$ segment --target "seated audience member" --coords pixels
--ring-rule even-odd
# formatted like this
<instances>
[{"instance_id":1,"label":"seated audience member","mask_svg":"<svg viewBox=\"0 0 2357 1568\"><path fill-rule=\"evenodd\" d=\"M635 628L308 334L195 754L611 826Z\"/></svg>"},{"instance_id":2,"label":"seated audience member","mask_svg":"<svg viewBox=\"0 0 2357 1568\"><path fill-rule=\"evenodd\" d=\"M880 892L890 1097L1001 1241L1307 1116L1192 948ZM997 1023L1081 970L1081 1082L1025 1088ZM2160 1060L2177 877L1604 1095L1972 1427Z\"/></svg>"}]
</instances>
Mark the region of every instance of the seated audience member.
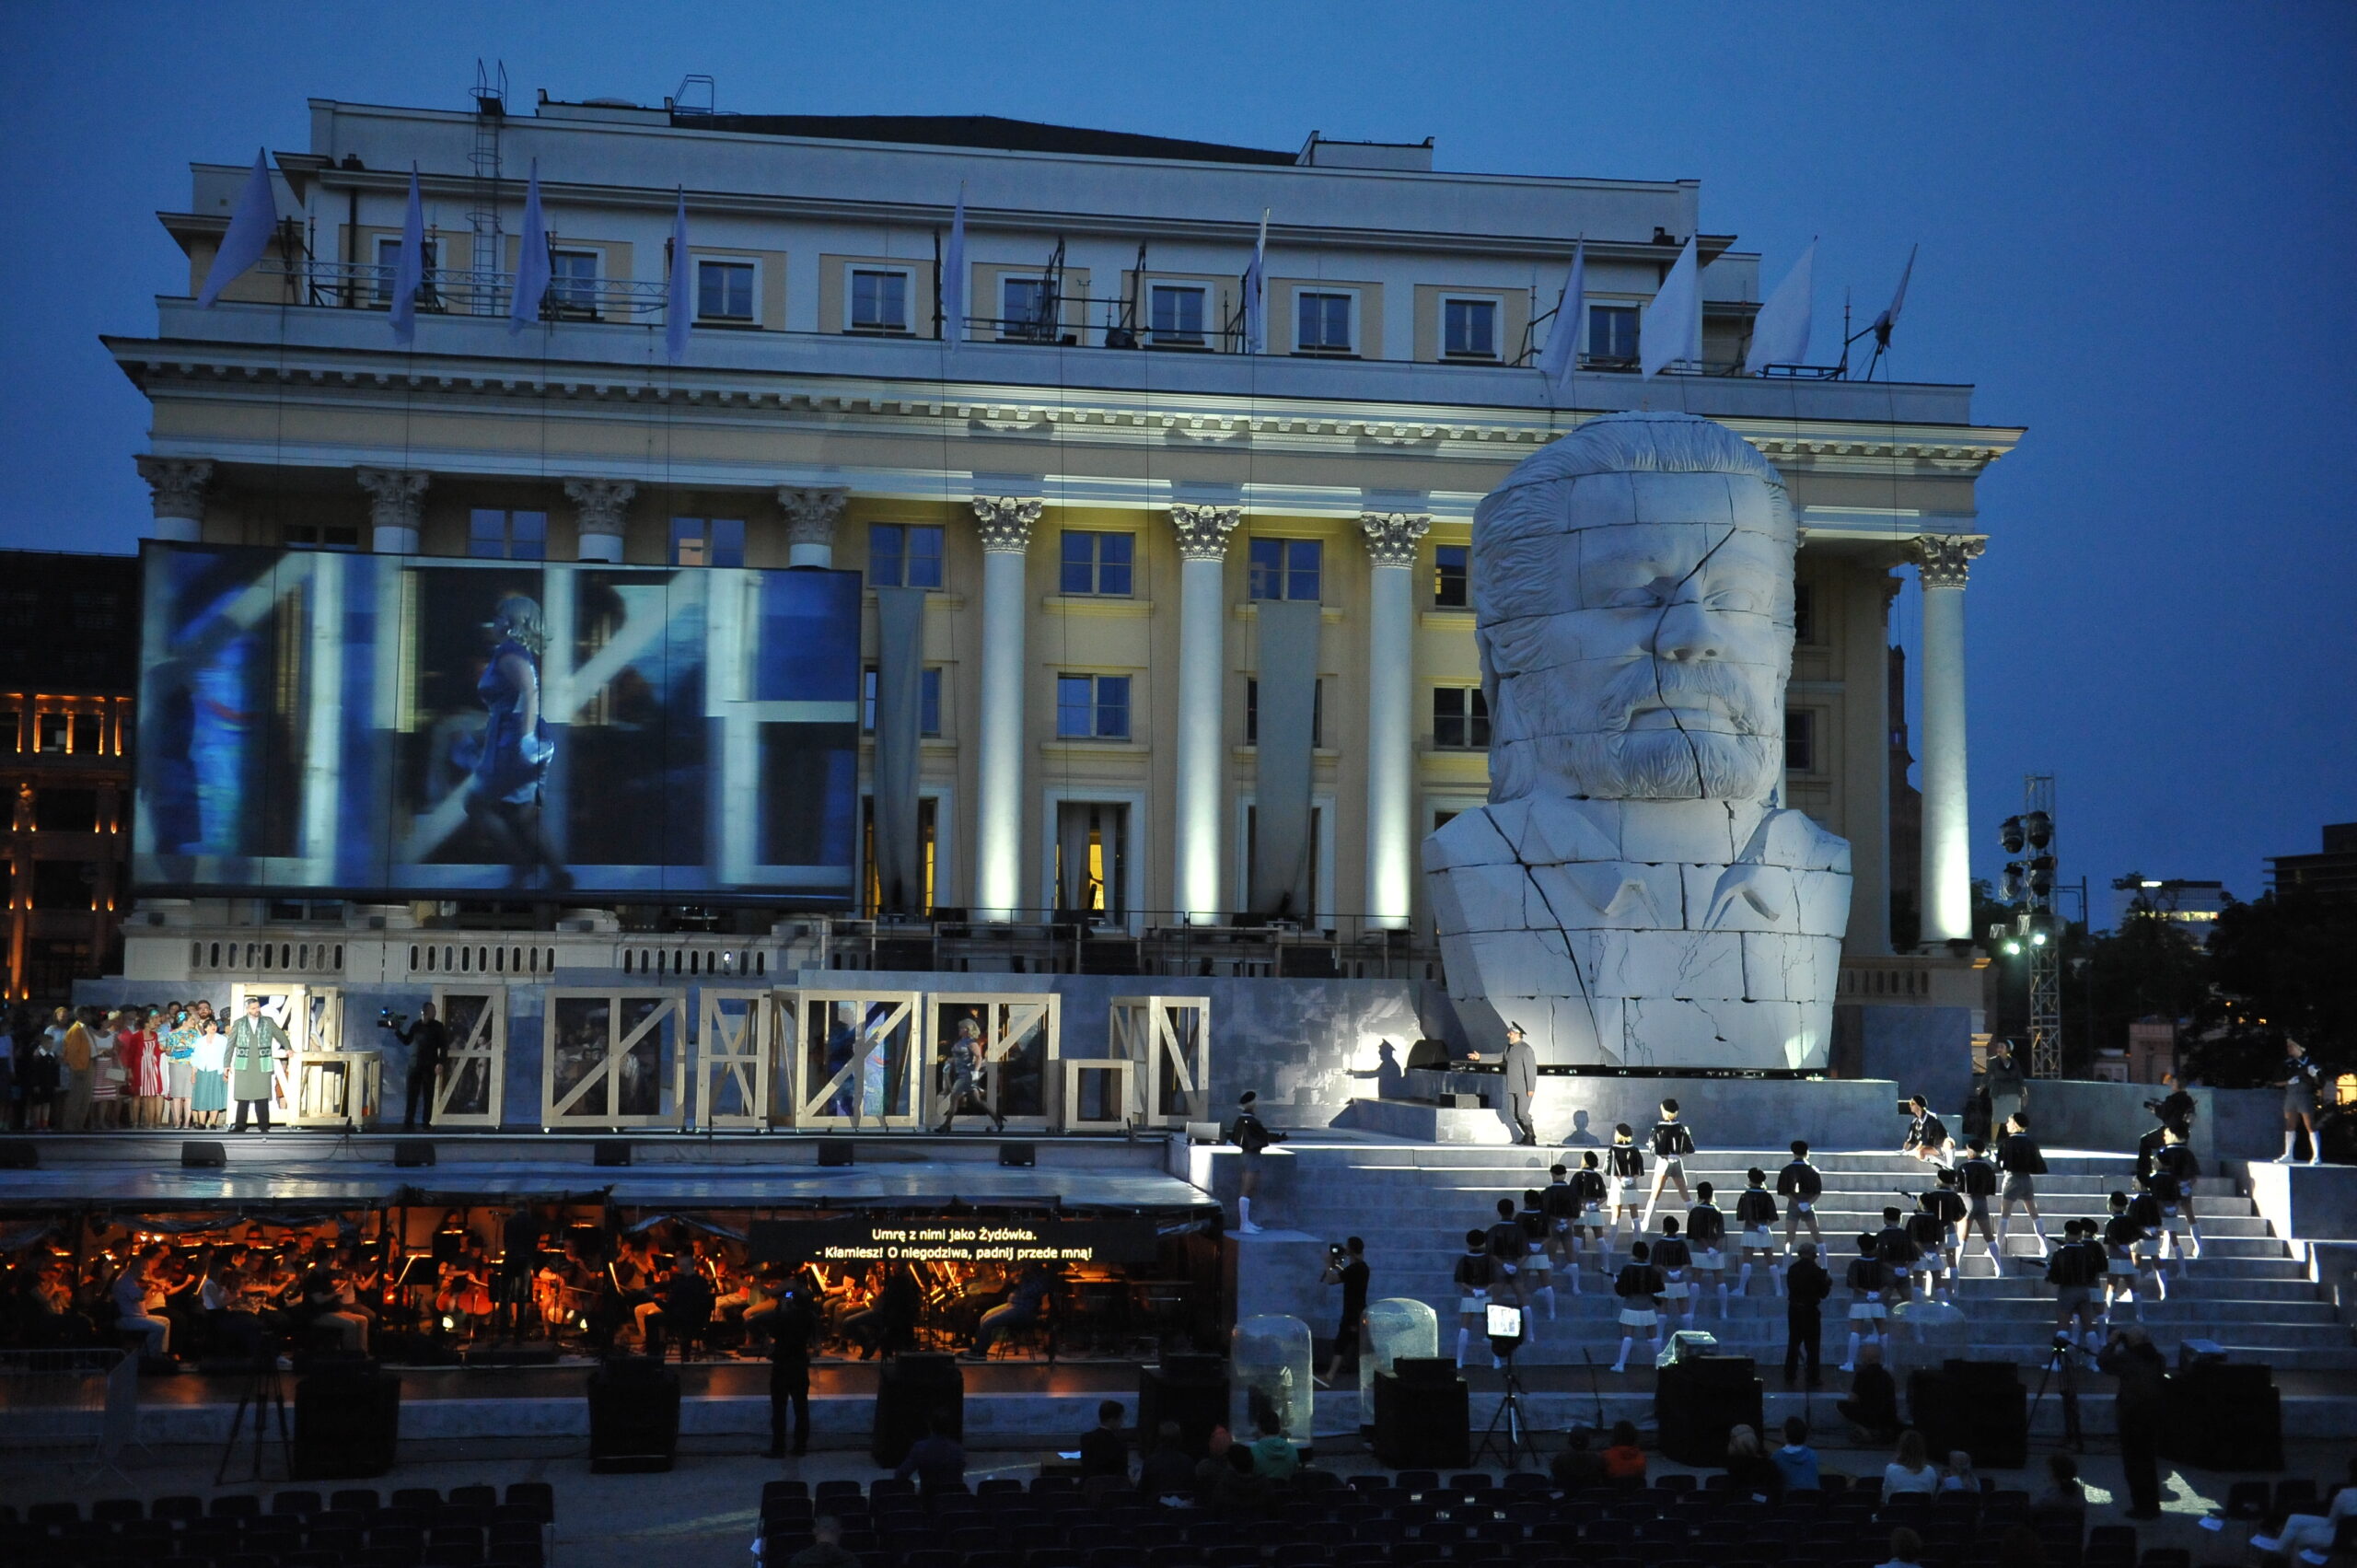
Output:
<instances>
[{"instance_id":1,"label":"seated audience member","mask_svg":"<svg viewBox=\"0 0 2357 1568\"><path fill-rule=\"evenodd\" d=\"M2271 1549L2264 1543L2270 1538L2255 1537L2251 1544L2262 1551L2273 1550L2296 1562L2305 1553L2328 1554L2344 1520L2357 1516L2357 1457L2349 1462L2349 1481L2335 1491L2324 1514L2295 1514L2289 1516L2272 1539L2275 1544Z\"/></svg>"},{"instance_id":2,"label":"seated audience member","mask_svg":"<svg viewBox=\"0 0 2357 1568\"><path fill-rule=\"evenodd\" d=\"M1890 1543L1890 1558L1877 1568L1922 1568L1922 1541L1915 1530L1900 1527L1892 1532Z\"/></svg>"},{"instance_id":3,"label":"seated audience member","mask_svg":"<svg viewBox=\"0 0 2357 1568\"><path fill-rule=\"evenodd\" d=\"M2046 1568L2047 1560L2042 1541L2036 1531L2027 1525L2015 1524L2007 1527L2000 1538L1992 1568Z\"/></svg>"},{"instance_id":4,"label":"seated audience member","mask_svg":"<svg viewBox=\"0 0 2357 1568\"><path fill-rule=\"evenodd\" d=\"M860 1559L842 1546L842 1527L836 1516L819 1516L813 1523L813 1543L785 1561L784 1568L861 1568Z\"/></svg>"},{"instance_id":5,"label":"seated audience member","mask_svg":"<svg viewBox=\"0 0 2357 1568\"><path fill-rule=\"evenodd\" d=\"M1196 1493L1199 1505L1213 1515L1232 1516L1253 1509L1260 1500L1266 1487L1254 1471L1249 1447L1235 1444L1227 1427L1213 1428L1207 1444L1207 1457L1197 1464L1195 1471Z\"/></svg>"},{"instance_id":6,"label":"seated audience member","mask_svg":"<svg viewBox=\"0 0 2357 1568\"><path fill-rule=\"evenodd\" d=\"M1884 1440L1899 1427L1895 1382L1882 1364L1879 1346L1862 1346L1857 1369L1852 1376L1851 1398L1837 1402L1840 1412L1870 1440Z\"/></svg>"},{"instance_id":7,"label":"seated audience member","mask_svg":"<svg viewBox=\"0 0 2357 1568\"><path fill-rule=\"evenodd\" d=\"M1550 1461L1550 1473L1557 1487L1567 1493L1602 1484L1607 1480L1603 1457L1591 1447L1592 1434L1586 1427L1574 1427L1567 1434L1566 1447Z\"/></svg>"},{"instance_id":8,"label":"seated audience member","mask_svg":"<svg viewBox=\"0 0 2357 1568\"><path fill-rule=\"evenodd\" d=\"M1283 1434L1281 1423L1273 1412L1265 1412L1255 1419L1255 1439L1250 1448L1254 1473L1266 1481L1278 1482L1288 1481L1300 1469L1300 1451Z\"/></svg>"},{"instance_id":9,"label":"seated audience member","mask_svg":"<svg viewBox=\"0 0 2357 1568\"><path fill-rule=\"evenodd\" d=\"M1125 1408L1116 1400L1100 1402L1098 1425L1083 1435L1079 1444L1081 1475L1084 1479L1099 1476L1128 1478L1128 1446L1121 1432Z\"/></svg>"},{"instance_id":10,"label":"seated audience member","mask_svg":"<svg viewBox=\"0 0 2357 1568\"><path fill-rule=\"evenodd\" d=\"M1158 1427L1154 1448L1142 1458L1137 1489L1146 1496L1158 1499L1190 1497L1195 1488L1196 1462L1183 1450L1181 1428L1176 1421L1163 1421Z\"/></svg>"},{"instance_id":11,"label":"seated audience member","mask_svg":"<svg viewBox=\"0 0 2357 1568\"><path fill-rule=\"evenodd\" d=\"M1640 1444L1637 1428L1633 1423L1624 1420L1615 1423L1611 1433L1612 1442L1602 1456L1606 1478L1611 1483L1642 1486L1646 1480L1647 1459Z\"/></svg>"},{"instance_id":12,"label":"seated audience member","mask_svg":"<svg viewBox=\"0 0 2357 1568\"><path fill-rule=\"evenodd\" d=\"M1783 1423L1784 1445L1771 1457L1782 1474L1784 1491L1816 1491L1821 1488L1820 1465L1815 1450L1807 1445L1810 1430L1807 1423L1800 1417L1790 1417Z\"/></svg>"},{"instance_id":13,"label":"seated audience member","mask_svg":"<svg viewBox=\"0 0 2357 1568\"><path fill-rule=\"evenodd\" d=\"M1961 1449L1950 1451L1937 1490L1941 1493L1958 1493L1978 1496L1982 1490L1980 1480L1975 1471L1969 1453Z\"/></svg>"},{"instance_id":14,"label":"seated audience member","mask_svg":"<svg viewBox=\"0 0 2357 1568\"><path fill-rule=\"evenodd\" d=\"M1919 1493L1929 1496L1939 1490L1940 1473L1929 1461L1926 1444L1920 1432L1910 1428L1900 1434L1894 1461L1885 1467L1882 1494L1886 1499L1905 1493Z\"/></svg>"},{"instance_id":15,"label":"seated audience member","mask_svg":"<svg viewBox=\"0 0 2357 1568\"><path fill-rule=\"evenodd\" d=\"M2084 1530L2087 1504L2075 1460L2070 1454L2057 1452L2047 1460L2050 1484L2032 1502L2033 1517L2041 1523L2066 1522L2077 1528Z\"/></svg>"},{"instance_id":16,"label":"seated audience member","mask_svg":"<svg viewBox=\"0 0 2357 1568\"><path fill-rule=\"evenodd\" d=\"M912 1474L918 1480L922 1493L932 1493L964 1481L967 1456L958 1439L949 1433L947 1416L937 1413L928 1420L928 1435L913 1444L895 1473L896 1479L908 1480Z\"/></svg>"},{"instance_id":17,"label":"seated audience member","mask_svg":"<svg viewBox=\"0 0 2357 1568\"><path fill-rule=\"evenodd\" d=\"M1756 1494L1773 1500L1782 1493L1783 1482L1782 1469L1764 1453L1757 1431L1747 1424L1736 1424L1730 1431L1726 1459L1731 1492L1738 1495Z\"/></svg>"}]
</instances>

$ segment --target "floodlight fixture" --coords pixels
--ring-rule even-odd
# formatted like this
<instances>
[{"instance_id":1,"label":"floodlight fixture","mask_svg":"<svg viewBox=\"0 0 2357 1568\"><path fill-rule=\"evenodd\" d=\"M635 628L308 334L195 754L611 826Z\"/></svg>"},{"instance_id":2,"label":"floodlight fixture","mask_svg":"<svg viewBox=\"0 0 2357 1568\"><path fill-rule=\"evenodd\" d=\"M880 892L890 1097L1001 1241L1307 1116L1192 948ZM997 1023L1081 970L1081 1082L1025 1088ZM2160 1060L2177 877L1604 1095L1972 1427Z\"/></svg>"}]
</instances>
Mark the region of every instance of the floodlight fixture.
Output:
<instances>
[{"instance_id":1,"label":"floodlight fixture","mask_svg":"<svg viewBox=\"0 0 2357 1568\"><path fill-rule=\"evenodd\" d=\"M2031 810L2021 819L2023 831L2030 849L2044 850L2051 843L2053 836L2053 824L2051 815L2044 810Z\"/></svg>"},{"instance_id":2,"label":"floodlight fixture","mask_svg":"<svg viewBox=\"0 0 2357 1568\"><path fill-rule=\"evenodd\" d=\"M1999 830L2002 847L2008 855L2018 855L2025 847L2025 837L2023 820L2019 816L2005 819L2000 825Z\"/></svg>"}]
</instances>

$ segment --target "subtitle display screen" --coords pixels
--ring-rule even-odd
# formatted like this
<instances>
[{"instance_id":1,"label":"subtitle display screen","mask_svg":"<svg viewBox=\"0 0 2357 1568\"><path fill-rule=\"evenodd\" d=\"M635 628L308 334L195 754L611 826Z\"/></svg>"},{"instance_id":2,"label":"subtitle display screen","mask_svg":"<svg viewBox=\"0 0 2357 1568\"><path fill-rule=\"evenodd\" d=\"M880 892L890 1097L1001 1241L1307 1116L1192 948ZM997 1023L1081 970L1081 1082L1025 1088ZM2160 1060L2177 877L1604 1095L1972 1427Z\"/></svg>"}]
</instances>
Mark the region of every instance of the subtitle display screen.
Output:
<instances>
[{"instance_id":1,"label":"subtitle display screen","mask_svg":"<svg viewBox=\"0 0 2357 1568\"><path fill-rule=\"evenodd\" d=\"M451 559L150 543L145 553L134 877L145 891L240 889L424 898L563 894L784 898L814 909L849 905L856 830L861 577L854 573Z\"/></svg>"}]
</instances>

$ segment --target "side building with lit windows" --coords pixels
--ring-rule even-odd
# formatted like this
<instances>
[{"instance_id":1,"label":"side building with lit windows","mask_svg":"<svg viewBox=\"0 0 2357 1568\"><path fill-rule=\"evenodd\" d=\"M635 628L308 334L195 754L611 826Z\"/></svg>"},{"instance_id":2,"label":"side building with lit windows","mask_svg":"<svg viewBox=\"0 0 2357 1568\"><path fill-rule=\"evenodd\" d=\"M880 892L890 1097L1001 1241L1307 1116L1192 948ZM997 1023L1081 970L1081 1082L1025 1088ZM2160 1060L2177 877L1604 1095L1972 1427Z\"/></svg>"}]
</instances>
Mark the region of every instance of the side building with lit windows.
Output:
<instances>
[{"instance_id":1,"label":"side building with lit windows","mask_svg":"<svg viewBox=\"0 0 2357 1568\"><path fill-rule=\"evenodd\" d=\"M1761 259L1702 226L1698 181L1446 173L1429 142L1261 149L982 118L731 114L544 97L528 111L491 99L453 110L312 101L310 146L274 154L278 241L211 309L194 304L248 170L197 163L189 210L162 216L188 258L189 292L157 298L153 331L107 341L151 406L156 538L313 552L859 572L865 579L863 721L875 720L879 589L923 590L915 918L874 925L876 823L862 811L858 883L826 931L830 963L881 967L1104 970L1145 973L1434 974L1417 846L1436 825L1486 798L1488 720L1467 583L1472 508L1520 459L1597 413L1651 407L1711 416L1751 441L1784 475L1803 530L1786 798L1851 842L1855 876L1842 998L1893 1006L1971 1004L1962 618L1968 567L1987 540L1974 484L2022 433L1974 423L1969 386L1860 379L1826 326L1811 366L1742 374ZM1263 611L1305 601L1318 606L1308 779L1309 895L1285 911L1283 952L1220 945L1254 919ZM741 947L772 940L777 910L676 898L579 910L545 899L417 902L382 918L448 930L533 923L558 932L557 969L606 967L638 931ZM1690 238L1701 262L1702 361L1638 375L1640 315ZM394 341L386 311L412 165L419 171L429 262L412 343ZM544 200L552 282L540 319L520 333L507 320L529 169ZM1895 712L1889 607L1910 572L1924 590L1921 712ZM207 947L186 931L260 920L240 900L198 900L154 915L157 979ZM1575 241L1585 237L1586 292L1576 370L1559 385L1537 369ZM1922 749L1921 865L1895 877L1889 849L1908 737ZM667 259L684 208L694 321L677 364L666 351ZM1265 213L1265 328L1256 343L1244 294ZM1893 953L1893 888L1920 898L1920 947ZM940 277L963 200L963 275Z\"/></svg>"}]
</instances>

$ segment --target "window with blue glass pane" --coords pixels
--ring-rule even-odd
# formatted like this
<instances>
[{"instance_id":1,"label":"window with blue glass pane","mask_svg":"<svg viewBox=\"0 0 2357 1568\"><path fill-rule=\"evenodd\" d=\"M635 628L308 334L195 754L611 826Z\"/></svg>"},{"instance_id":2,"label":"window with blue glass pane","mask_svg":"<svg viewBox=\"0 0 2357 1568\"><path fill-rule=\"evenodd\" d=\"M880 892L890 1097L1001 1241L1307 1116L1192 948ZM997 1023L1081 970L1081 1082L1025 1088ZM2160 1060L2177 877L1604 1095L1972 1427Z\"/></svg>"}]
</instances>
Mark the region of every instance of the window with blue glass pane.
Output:
<instances>
[{"instance_id":1,"label":"window with blue glass pane","mask_svg":"<svg viewBox=\"0 0 2357 1568\"><path fill-rule=\"evenodd\" d=\"M1469 603L1469 547L1462 545L1440 545L1434 551L1434 604L1438 608L1465 608Z\"/></svg>"},{"instance_id":2,"label":"window with blue glass pane","mask_svg":"<svg viewBox=\"0 0 2357 1568\"><path fill-rule=\"evenodd\" d=\"M533 560L545 559L547 522L545 512L476 508L470 511L468 552L472 557Z\"/></svg>"},{"instance_id":3,"label":"window with blue glass pane","mask_svg":"<svg viewBox=\"0 0 2357 1568\"><path fill-rule=\"evenodd\" d=\"M1127 739L1130 735L1130 677L1120 676L1059 675L1057 681L1057 733L1060 738Z\"/></svg>"},{"instance_id":4,"label":"window with blue glass pane","mask_svg":"<svg viewBox=\"0 0 2357 1568\"><path fill-rule=\"evenodd\" d=\"M1047 284L1042 278L1007 278L1002 280L1002 335L1023 338L1035 338L1043 334L1047 322Z\"/></svg>"},{"instance_id":5,"label":"window with blue glass pane","mask_svg":"<svg viewBox=\"0 0 2357 1568\"><path fill-rule=\"evenodd\" d=\"M942 668L928 667L922 670L920 679L920 734L927 738L938 738L942 733ZM861 725L862 733L873 733L875 729L879 670L874 664L863 667Z\"/></svg>"},{"instance_id":6,"label":"window with blue glass pane","mask_svg":"<svg viewBox=\"0 0 2357 1568\"><path fill-rule=\"evenodd\" d=\"M1127 533L1109 533L1065 529L1062 534L1060 591L1065 595L1129 596L1132 592L1134 536Z\"/></svg>"},{"instance_id":7,"label":"window with blue glass pane","mask_svg":"<svg viewBox=\"0 0 2357 1568\"><path fill-rule=\"evenodd\" d=\"M873 587L908 587L937 589L943 587L943 552L944 530L938 526L871 524L868 582Z\"/></svg>"},{"instance_id":8,"label":"window with blue glass pane","mask_svg":"<svg viewBox=\"0 0 2357 1568\"><path fill-rule=\"evenodd\" d=\"M1297 347L1302 350L1327 352L1347 352L1351 350L1351 295L1303 292L1297 296L1298 333Z\"/></svg>"},{"instance_id":9,"label":"window with blue glass pane","mask_svg":"<svg viewBox=\"0 0 2357 1568\"><path fill-rule=\"evenodd\" d=\"M1249 596L1256 599L1317 600L1320 596L1321 542L1318 540L1254 538L1248 544Z\"/></svg>"},{"instance_id":10,"label":"window with blue glass pane","mask_svg":"<svg viewBox=\"0 0 2357 1568\"><path fill-rule=\"evenodd\" d=\"M1470 299L1450 299L1444 302L1445 354L1463 357L1496 357L1496 302L1489 300Z\"/></svg>"},{"instance_id":11,"label":"window with blue glass pane","mask_svg":"<svg viewBox=\"0 0 2357 1568\"><path fill-rule=\"evenodd\" d=\"M753 319L754 264L749 261L698 260L698 318L708 320L749 322Z\"/></svg>"},{"instance_id":12,"label":"window with blue glass pane","mask_svg":"<svg viewBox=\"0 0 2357 1568\"><path fill-rule=\"evenodd\" d=\"M1588 354L1591 358L1616 361L1635 360L1638 353L1638 310L1632 307L1595 305L1588 308L1590 328Z\"/></svg>"},{"instance_id":13,"label":"window with blue glass pane","mask_svg":"<svg viewBox=\"0 0 2357 1568\"><path fill-rule=\"evenodd\" d=\"M743 519L676 517L671 520L671 562L672 565L740 567L744 564L745 525Z\"/></svg>"},{"instance_id":14,"label":"window with blue glass pane","mask_svg":"<svg viewBox=\"0 0 2357 1568\"><path fill-rule=\"evenodd\" d=\"M852 274L851 326L853 330L903 331L908 329L906 303L908 274L899 271L854 270Z\"/></svg>"},{"instance_id":15,"label":"window with blue glass pane","mask_svg":"<svg viewBox=\"0 0 2357 1568\"><path fill-rule=\"evenodd\" d=\"M1205 300L1207 291L1200 286L1156 285L1150 293L1150 328L1155 343L1201 344L1204 340Z\"/></svg>"}]
</instances>

